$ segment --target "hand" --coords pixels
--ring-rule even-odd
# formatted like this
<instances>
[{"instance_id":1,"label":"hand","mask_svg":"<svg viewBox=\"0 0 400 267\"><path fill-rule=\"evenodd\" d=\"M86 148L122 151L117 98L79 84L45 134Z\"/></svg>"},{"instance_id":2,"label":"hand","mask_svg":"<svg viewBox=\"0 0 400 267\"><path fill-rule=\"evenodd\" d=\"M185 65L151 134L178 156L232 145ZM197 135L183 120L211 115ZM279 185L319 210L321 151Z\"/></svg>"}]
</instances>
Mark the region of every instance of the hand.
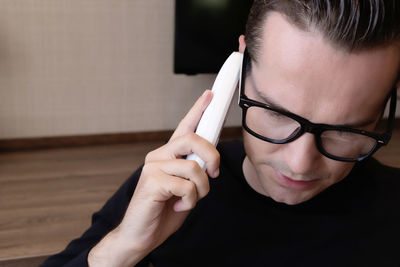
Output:
<instances>
[{"instance_id":1,"label":"hand","mask_svg":"<svg viewBox=\"0 0 400 267\"><path fill-rule=\"evenodd\" d=\"M195 153L206 163L206 171L210 177L214 178L219 175L219 153L211 143L195 134L194 132L204 111L212 99L212 94L208 89L197 101L185 117L180 123L167 144L147 154L142 172L139 181L125 215L121 223L115 230L111 232L90 252L88 260L90 265L97 263L104 259L101 265L107 262L110 267L111 258L115 258L118 262L114 261L112 266L131 266L136 263L162 243L182 225L190 210L194 208L198 200L206 196L209 191L208 176L195 161L182 159L182 156ZM110 258L106 257L109 253Z\"/></svg>"}]
</instances>

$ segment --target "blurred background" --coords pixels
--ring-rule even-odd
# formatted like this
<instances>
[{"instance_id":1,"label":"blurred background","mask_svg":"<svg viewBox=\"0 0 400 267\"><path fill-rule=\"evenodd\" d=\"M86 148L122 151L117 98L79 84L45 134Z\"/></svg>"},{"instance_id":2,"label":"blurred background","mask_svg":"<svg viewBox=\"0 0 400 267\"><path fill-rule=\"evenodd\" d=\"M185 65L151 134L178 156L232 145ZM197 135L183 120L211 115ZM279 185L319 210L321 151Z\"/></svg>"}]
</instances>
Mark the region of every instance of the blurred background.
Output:
<instances>
[{"instance_id":1,"label":"blurred background","mask_svg":"<svg viewBox=\"0 0 400 267\"><path fill-rule=\"evenodd\" d=\"M204 89L211 88L215 75L206 74L193 76L174 75L174 55L175 1L171 0L82 0L1 0L0 8L0 139L42 137L107 133L120 133L172 129ZM234 109L226 125L239 125L238 109ZM194 49L193 54L199 53Z\"/></svg>"}]
</instances>

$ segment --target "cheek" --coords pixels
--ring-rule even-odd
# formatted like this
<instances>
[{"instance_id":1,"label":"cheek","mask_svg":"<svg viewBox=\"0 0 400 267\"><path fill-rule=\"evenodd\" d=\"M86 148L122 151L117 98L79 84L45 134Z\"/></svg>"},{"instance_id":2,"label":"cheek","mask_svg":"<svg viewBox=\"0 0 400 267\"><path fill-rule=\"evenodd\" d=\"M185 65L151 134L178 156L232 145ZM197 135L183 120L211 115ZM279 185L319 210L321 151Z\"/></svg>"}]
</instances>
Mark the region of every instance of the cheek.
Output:
<instances>
[{"instance_id":1,"label":"cheek","mask_svg":"<svg viewBox=\"0 0 400 267\"><path fill-rule=\"evenodd\" d=\"M276 156L282 146L283 145L278 145L270 143L267 142L259 139L249 134L247 131L243 130L243 141L246 153L249 157L253 163L264 161L268 158Z\"/></svg>"},{"instance_id":2,"label":"cheek","mask_svg":"<svg viewBox=\"0 0 400 267\"><path fill-rule=\"evenodd\" d=\"M330 160L330 164L325 165L328 166L330 175L330 179L331 183L332 184L336 183L340 181L348 175L354 166L355 163L343 162L338 162Z\"/></svg>"}]
</instances>

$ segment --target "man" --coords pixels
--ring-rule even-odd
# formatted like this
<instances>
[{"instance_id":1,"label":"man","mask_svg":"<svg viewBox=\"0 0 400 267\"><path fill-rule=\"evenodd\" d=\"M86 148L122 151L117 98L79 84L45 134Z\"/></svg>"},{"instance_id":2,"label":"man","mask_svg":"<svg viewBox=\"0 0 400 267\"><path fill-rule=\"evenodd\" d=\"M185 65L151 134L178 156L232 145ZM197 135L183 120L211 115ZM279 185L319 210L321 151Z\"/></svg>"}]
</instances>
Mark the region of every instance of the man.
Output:
<instances>
[{"instance_id":1,"label":"man","mask_svg":"<svg viewBox=\"0 0 400 267\"><path fill-rule=\"evenodd\" d=\"M256 0L249 15L245 36L239 37L239 51L245 54L240 104L243 110L243 142L222 144L216 149L208 142L193 133L204 110L212 98L212 94L207 90L180 123L169 142L146 156L144 167L132 176L93 218L93 224L81 238L74 241L61 253L49 259L43 266L121 266L146 265L150 262L158 266L399 266L400 260L398 241L400 237L399 193L400 170L383 166L371 157L378 147L388 142L392 126L400 66L400 10L396 0L334 1L268 1ZM392 107L385 133L375 133L387 101ZM206 163L206 173L194 161L184 160L182 156L196 152Z\"/></svg>"}]
</instances>

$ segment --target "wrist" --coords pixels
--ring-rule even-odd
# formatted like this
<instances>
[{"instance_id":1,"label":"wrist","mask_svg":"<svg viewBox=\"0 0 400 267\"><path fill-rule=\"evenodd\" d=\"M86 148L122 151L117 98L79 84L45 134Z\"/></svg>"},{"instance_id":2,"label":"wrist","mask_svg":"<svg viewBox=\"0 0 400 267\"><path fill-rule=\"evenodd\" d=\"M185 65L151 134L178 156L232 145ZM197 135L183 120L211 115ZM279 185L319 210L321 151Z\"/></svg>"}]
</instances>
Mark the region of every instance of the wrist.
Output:
<instances>
[{"instance_id":1,"label":"wrist","mask_svg":"<svg viewBox=\"0 0 400 267\"><path fill-rule=\"evenodd\" d=\"M123 235L118 227L112 231L105 236L96 246L92 248L88 255L88 264L90 267L97 266L113 266L117 267L128 266L133 266L146 256L146 252L142 250L135 248L133 240L127 240L125 235Z\"/></svg>"}]
</instances>

